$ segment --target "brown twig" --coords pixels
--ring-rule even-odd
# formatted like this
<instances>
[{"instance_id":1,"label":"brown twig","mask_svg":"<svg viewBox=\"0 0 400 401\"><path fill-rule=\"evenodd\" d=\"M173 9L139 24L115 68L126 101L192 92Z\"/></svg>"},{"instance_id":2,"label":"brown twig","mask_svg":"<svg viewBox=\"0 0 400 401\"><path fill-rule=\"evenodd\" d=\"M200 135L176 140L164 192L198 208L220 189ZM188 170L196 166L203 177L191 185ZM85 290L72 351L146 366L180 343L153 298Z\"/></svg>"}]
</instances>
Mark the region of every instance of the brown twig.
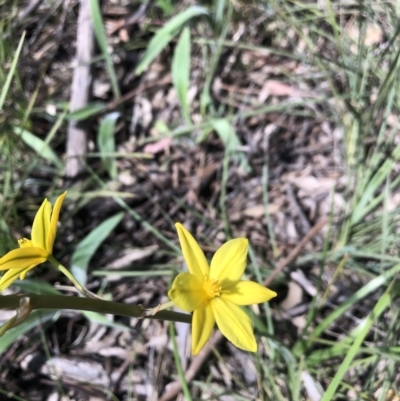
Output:
<instances>
[{"instance_id":1,"label":"brown twig","mask_svg":"<svg viewBox=\"0 0 400 401\"><path fill-rule=\"evenodd\" d=\"M31 14L35 11L37 7L41 4L43 0L33 0L29 2L28 2L27 6L24 8L22 12L18 15L17 20L18 22L22 22L24 20Z\"/></svg>"},{"instance_id":2,"label":"brown twig","mask_svg":"<svg viewBox=\"0 0 400 401\"><path fill-rule=\"evenodd\" d=\"M330 218L326 217L316 223L309 231L296 247L290 252L288 256L279 262L273 272L264 280L264 284L267 288L273 280L281 273L283 269L295 259L301 250L308 241L313 237L326 225Z\"/></svg>"},{"instance_id":3,"label":"brown twig","mask_svg":"<svg viewBox=\"0 0 400 401\"><path fill-rule=\"evenodd\" d=\"M119 98L114 100L108 104L106 109L108 111L112 110L144 91L151 88L169 84L172 82L172 78L169 76L167 76L162 79L145 83L136 88L133 89L125 94Z\"/></svg>"}]
</instances>

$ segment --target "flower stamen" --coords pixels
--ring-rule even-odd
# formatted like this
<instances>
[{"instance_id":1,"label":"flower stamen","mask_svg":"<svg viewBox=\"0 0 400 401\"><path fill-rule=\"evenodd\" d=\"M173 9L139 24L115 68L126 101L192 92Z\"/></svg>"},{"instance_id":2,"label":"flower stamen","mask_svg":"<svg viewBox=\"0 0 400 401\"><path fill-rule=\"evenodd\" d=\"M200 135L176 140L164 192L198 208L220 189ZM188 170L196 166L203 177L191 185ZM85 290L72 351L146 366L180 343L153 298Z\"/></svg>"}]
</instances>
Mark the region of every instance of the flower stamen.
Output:
<instances>
[{"instance_id":1,"label":"flower stamen","mask_svg":"<svg viewBox=\"0 0 400 401\"><path fill-rule=\"evenodd\" d=\"M208 299L212 299L220 296L222 287L221 286L218 280L212 280L207 276L205 276L203 284L203 288L205 292Z\"/></svg>"}]
</instances>

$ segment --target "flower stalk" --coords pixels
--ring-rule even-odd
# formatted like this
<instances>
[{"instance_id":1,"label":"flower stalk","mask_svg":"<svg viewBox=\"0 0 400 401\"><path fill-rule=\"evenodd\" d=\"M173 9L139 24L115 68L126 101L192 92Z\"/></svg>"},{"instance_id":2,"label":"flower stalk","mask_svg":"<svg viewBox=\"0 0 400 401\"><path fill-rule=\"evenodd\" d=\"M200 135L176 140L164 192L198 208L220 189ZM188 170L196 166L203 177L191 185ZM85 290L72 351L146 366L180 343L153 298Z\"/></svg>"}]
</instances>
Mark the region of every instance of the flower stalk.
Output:
<instances>
[{"instance_id":1,"label":"flower stalk","mask_svg":"<svg viewBox=\"0 0 400 401\"><path fill-rule=\"evenodd\" d=\"M0 309L19 309L21 298L28 298L31 310L43 309L89 311L130 317L143 318L172 321L174 322L191 323L192 318L191 315L172 311L162 310L152 315L143 315L143 308L137 305L132 305L98 299L57 295L48 295L24 294L22 295L12 295L0 296Z\"/></svg>"},{"instance_id":2,"label":"flower stalk","mask_svg":"<svg viewBox=\"0 0 400 401\"><path fill-rule=\"evenodd\" d=\"M48 261L50 262L62 273L70 280L79 293L86 297L95 299L99 299L100 297L88 290L79 283L79 282L68 269L59 262L51 255L48 257Z\"/></svg>"}]
</instances>

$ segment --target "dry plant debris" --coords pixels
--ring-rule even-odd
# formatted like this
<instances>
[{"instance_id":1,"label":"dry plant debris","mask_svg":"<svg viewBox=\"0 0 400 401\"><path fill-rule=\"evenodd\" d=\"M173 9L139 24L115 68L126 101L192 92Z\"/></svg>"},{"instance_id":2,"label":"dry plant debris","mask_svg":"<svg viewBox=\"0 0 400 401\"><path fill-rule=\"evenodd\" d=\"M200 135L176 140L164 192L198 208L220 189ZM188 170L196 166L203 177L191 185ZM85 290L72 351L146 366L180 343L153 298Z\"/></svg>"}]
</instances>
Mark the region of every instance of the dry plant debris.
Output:
<instances>
[{"instance_id":1,"label":"dry plant debris","mask_svg":"<svg viewBox=\"0 0 400 401\"><path fill-rule=\"evenodd\" d=\"M29 144L18 143L19 170L15 168L13 181L16 205L25 205L56 187L68 188L75 200L66 205L69 216L63 218L64 247L57 249L67 265L76 244L104 220L122 210L110 195L119 194L140 220L127 213L91 260L87 284L91 291L101 291L118 301L152 307L165 300L172 274L184 268L168 246L148 229L148 224L167 240L177 243L173 222L184 222L210 255L230 237L247 237L253 251L249 275L257 274L280 295L270 316L275 323L274 337L289 349L305 334L302 329L313 330L329 313L348 299L379 271L374 256L353 255L348 262L352 267L337 271L343 254L320 259L315 256L327 241L334 244L350 212L348 200L357 185L349 180L349 169L363 164L347 133L354 128L349 112L342 111L352 100L346 94L348 84L339 49L331 42L331 27L323 20L309 27L300 19L314 15L305 5L304 14L297 10L298 25L291 25L278 10L253 2L234 2L231 21L218 32L203 22L189 24L192 35L188 100L192 125L186 126L171 72L171 62L178 39L172 41L139 77L134 72L154 32L169 21L168 4L176 16L192 4L184 0L175 5L162 1L145 3L107 0L101 6L108 49L122 96L115 96L107 67L98 47L90 68L92 84L89 104L104 103L103 110L87 119L87 156L83 168L65 176L48 161L40 159L31 167ZM107 399L156 400L181 399L168 323L108 316L106 324L86 315L63 313L53 325L48 317L5 350L0 357L0 399L10 393L27 400L94 400ZM81 1L23 2L15 20L14 35L28 32L19 65L24 101L36 98L26 127L42 140L46 138L63 106L72 97L76 48L83 43L76 33ZM270 378L284 399L290 399L290 390L282 375L288 373L283 363L268 368L272 345L264 335L257 360L215 337L201 358L189 360L186 329L176 327L180 354L193 399L238 400L274 399ZM379 53L390 32L379 20L360 30L359 19L350 2L338 25L343 28L343 41L353 54L358 54L361 43ZM323 343L336 342L356 328L375 304L380 294L376 293L333 322L312 350L323 349ZM303 386L297 399L319 400L321 386L326 389L339 363L339 357L301 374ZM116 170L107 169L105 159L96 157L98 132L106 113L117 112L114 134L116 158L108 155ZM371 244L372 254L376 249L372 227L376 215L370 214L352 226L346 238L352 238L350 254L357 244ZM218 132L209 125L208 117L228 120L241 143L231 154ZM355 365L348 373L349 389L341 392L346 399L357 399L369 370ZM67 155L68 124L63 123L51 140L51 148L61 160ZM61 278L44 269L35 276L64 288ZM374 392L368 399L397 400L396 388L389 388L386 398L373 385ZM18 213L19 229L24 234L32 217L30 210ZM374 327L367 341L383 343L386 327ZM389 113L387 139L399 126L397 113ZM396 210L400 198L394 187L386 208ZM201 102L208 77L210 103L205 113ZM256 306L251 312L264 322L257 330L265 330L265 310ZM372 88L370 100L358 99L361 110L363 101L377 104L381 93ZM366 133L364 157L377 141ZM322 302L310 325L306 322L316 300ZM318 15L323 15L327 2L318 2ZM389 186L399 168L395 166L387 178ZM388 144L387 153L390 157L398 139ZM384 372L391 363L382 362L376 372ZM139 273L127 278L121 270ZM374 124L384 115L377 109ZM0 320L6 320L8 312L0 311ZM392 254L395 248L387 243L387 251ZM100 275L101 266L111 275ZM379 169L383 162L380 158L374 168ZM390 385L400 384L397 376ZM220 208L223 195L225 211Z\"/></svg>"}]
</instances>

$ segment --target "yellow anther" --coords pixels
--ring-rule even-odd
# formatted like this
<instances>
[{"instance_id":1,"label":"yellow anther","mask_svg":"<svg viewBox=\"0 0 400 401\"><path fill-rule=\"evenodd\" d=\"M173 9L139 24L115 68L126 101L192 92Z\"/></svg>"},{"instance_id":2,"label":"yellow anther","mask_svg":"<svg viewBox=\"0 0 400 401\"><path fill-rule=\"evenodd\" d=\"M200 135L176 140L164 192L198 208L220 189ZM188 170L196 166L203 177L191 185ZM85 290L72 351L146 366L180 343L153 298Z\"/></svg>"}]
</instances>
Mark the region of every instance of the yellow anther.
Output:
<instances>
[{"instance_id":1,"label":"yellow anther","mask_svg":"<svg viewBox=\"0 0 400 401\"><path fill-rule=\"evenodd\" d=\"M221 288L221 287L218 280L211 280L207 277L205 277L205 279L203 283L203 287L207 297L210 299L212 299L220 296Z\"/></svg>"}]
</instances>

